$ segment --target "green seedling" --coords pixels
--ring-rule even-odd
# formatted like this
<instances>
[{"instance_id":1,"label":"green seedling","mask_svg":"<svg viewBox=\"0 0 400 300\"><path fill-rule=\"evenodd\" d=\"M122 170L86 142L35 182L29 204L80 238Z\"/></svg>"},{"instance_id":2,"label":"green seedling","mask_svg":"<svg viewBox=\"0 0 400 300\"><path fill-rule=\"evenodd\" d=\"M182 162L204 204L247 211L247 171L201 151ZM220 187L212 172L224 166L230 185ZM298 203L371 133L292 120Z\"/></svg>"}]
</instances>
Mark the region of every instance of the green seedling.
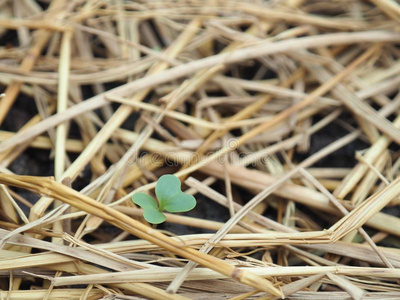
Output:
<instances>
[{"instance_id":1,"label":"green seedling","mask_svg":"<svg viewBox=\"0 0 400 300\"><path fill-rule=\"evenodd\" d=\"M164 175L159 178L156 185L155 192L158 202L152 197L143 193L133 194L132 201L143 209L143 215L146 221L153 224L159 224L165 221L167 217L161 212L166 211L171 213L191 211L196 205L196 201L194 197L181 191L181 182L175 175Z\"/></svg>"}]
</instances>

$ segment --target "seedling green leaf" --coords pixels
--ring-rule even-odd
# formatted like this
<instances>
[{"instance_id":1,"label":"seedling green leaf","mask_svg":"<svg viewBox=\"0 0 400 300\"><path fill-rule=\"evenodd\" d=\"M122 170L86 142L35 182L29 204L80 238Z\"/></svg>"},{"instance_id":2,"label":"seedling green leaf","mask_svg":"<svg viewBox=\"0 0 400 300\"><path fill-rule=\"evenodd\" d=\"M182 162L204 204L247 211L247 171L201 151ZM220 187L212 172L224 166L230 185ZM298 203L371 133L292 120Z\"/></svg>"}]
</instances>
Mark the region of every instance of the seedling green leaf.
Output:
<instances>
[{"instance_id":1,"label":"seedling green leaf","mask_svg":"<svg viewBox=\"0 0 400 300\"><path fill-rule=\"evenodd\" d=\"M191 195L186 194L181 191L181 182L176 176L172 175L164 175L158 180L155 191L158 200L159 200L161 208L169 212L185 212L190 210L194 208L196 204L195 198Z\"/></svg>"},{"instance_id":2,"label":"seedling green leaf","mask_svg":"<svg viewBox=\"0 0 400 300\"><path fill-rule=\"evenodd\" d=\"M155 224L159 224L165 221L166 219L165 215L161 212L160 213L159 208L157 203L155 199L148 195L143 193L138 193L133 195L132 199L134 203L140 206L143 210L143 215L146 220L150 223Z\"/></svg>"},{"instance_id":3,"label":"seedling green leaf","mask_svg":"<svg viewBox=\"0 0 400 300\"><path fill-rule=\"evenodd\" d=\"M156 185L155 191L158 201L158 205L155 199L148 195L143 193L137 193L132 198L133 202L138 205L143 209L143 216L149 223L156 224L164 222L166 218L162 211L175 212L185 212L194 208L196 204L195 198L191 195L186 194L181 191L181 182L175 175L162 175L159 179Z\"/></svg>"}]
</instances>

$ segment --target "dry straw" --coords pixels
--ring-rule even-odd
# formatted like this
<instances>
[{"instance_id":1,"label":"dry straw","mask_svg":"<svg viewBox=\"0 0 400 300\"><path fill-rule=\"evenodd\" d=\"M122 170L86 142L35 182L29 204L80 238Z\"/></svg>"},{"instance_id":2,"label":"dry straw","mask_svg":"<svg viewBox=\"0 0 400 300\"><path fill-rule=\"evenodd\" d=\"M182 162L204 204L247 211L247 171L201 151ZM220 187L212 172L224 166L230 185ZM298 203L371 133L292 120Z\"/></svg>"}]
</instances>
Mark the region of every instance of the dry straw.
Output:
<instances>
[{"instance_id":1,"label":"dry straw","mask_svg":"<svg viewBox=\"0 0 400 300\"><path fill-rule=\"evenodd\" d=\"M392 0L335 2L325 1L157 1L45 1L0 1L0 165L0 299L237 299L399 299L400 293L398 283L400 263L400 220L397 211L400 197L399 115L400 99L399 4ZM166 214L166 225L150 226L130 199L137 191L153 194L157 178L164 174L176 174L184 184L184 189L198 199L198 207L189 215ZM49 154L48 164L54 163L53 177L36 176L33 169L18 168L32 150ZM36 104L36 111L23 111L27 118L15 118L24 100ZM219 205L217 221L209 217ZM35 202L32 193L40 196Z\"/></svg>"}]
</instances>

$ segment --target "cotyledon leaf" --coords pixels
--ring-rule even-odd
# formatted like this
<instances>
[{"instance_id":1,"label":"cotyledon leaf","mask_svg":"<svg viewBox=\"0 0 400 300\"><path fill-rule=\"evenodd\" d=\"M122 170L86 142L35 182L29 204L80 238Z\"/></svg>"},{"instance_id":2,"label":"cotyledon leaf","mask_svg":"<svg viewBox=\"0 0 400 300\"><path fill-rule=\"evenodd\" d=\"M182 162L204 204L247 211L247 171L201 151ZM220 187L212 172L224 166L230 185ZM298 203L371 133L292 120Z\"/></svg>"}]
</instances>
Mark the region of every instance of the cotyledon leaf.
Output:
<instances>
[{"instance_id":1,"label":"cotyledon leaf","mask_svg":"<svg viewBox=\"0 0 400 300\"><path fill-rule=\"evenodd\" d=\"M165 215L161 212L160 211L157 203L155 199L152 197L146 194L142 193L136 193L138 194L134 194L132 198L133 202L139 206L143 209L143 215L146 221L153 224L159 224L165 221L166 219Z\"/></svg>"},{"instance_id":2,"label":"cotyledon leaf","mask_svg":"<svg viewBox=\"0 0 400 300\"><path fill-rule=\"evenodd\" d=\"M188 211L192 209L196 206L196 201L194 197L181 191L181 182L176 176L172 175L164 175L159 178L155 189L155 193L160 204L160 210L165 210L169 212L184 212Z\"/></svg>"},{"instance_id":3,"label":"cotyledon leaf","mask_svg":"<svg viewBox=\"0 0 400 300\"><path fill-rule=\"evenodd\" d=\"M164 222L166 218L162 211L175 212L185 212L193 209L196 205L196 201L194 197L181 191L181 182L175 175L164 175L159 178L156 185L155 192L157 196L158 202L153 198L147 194L141 193L134 194L132 198L133 202L138 205L143 209L143 216L149 223L156 224Z\"/></svg>"}]
</instances>

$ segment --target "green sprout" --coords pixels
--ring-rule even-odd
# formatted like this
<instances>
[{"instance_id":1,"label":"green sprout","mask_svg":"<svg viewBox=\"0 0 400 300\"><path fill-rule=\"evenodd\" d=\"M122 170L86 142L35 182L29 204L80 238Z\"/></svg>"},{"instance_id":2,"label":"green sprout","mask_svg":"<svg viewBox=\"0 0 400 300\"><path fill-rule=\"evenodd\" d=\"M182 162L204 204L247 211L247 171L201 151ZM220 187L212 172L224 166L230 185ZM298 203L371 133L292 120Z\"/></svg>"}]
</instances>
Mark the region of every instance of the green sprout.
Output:
<instances>
[{"instance_id":1,"label":"green sprout","mask_svg":"<svg viewBox=\"0 0 400 300\"><path fill-rule=\"evenodd\" d=\"M159 178L156 185L155 192L158 202L152 197L144 193L139 193L133 194L132 201L143 209L143 215L146 221L153 224L159 224L165 221L167 217L161 212L166 211L171 213L182 212L186 212L192 210L196 205L196 201L194 197L181 191L181 182L175 175L164 175Z\"/></svg>"}]
</instances>

